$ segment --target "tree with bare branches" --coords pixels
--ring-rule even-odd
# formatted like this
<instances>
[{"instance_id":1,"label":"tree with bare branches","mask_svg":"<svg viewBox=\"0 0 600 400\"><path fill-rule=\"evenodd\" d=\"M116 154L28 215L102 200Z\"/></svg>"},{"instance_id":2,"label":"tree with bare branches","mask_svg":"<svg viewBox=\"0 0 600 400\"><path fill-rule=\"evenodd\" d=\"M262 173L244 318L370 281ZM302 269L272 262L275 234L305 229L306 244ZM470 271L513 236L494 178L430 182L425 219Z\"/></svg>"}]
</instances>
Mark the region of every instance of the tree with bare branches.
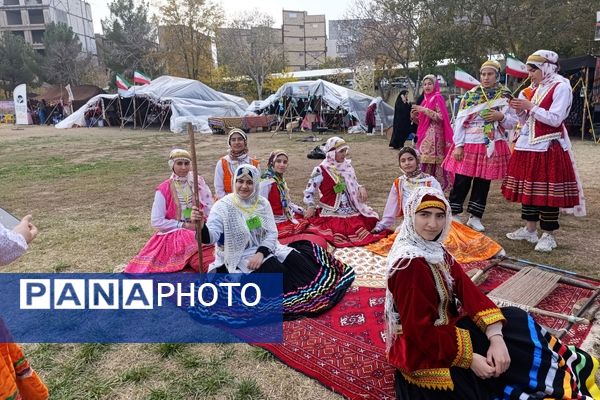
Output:
<instances>
[{"instance_id":1,"label":"tree with bare branches","mask_svg":"<svg viewBox=\"0 0 600 400\"><path fill-rule=\"evenodd\" d=\"M225 65L232 74L248 77L255 83L257 98L262 99L263 86L269 74L282 71L285 66L281 30L272 28L274 21L272 17L256 10L234 18L227 28L220 29L217 34L217 48L219 65Z\"/></svg>"},{"instance_id":2,"label":"tree with bare branches","mask_svg":"<svg viewBox=\"0 0 600 400\"><path fill-rule=\"evenodd\" d=\"M222 8L217 4L204 0L167 0L166 4L160 8L162 16L159 34L161 53L166 61L167 72L172 75L181 76L206 82L211 80L213 68L212 43L217 29L223 22L224 17Z\"/></svg>"}]
</instances>

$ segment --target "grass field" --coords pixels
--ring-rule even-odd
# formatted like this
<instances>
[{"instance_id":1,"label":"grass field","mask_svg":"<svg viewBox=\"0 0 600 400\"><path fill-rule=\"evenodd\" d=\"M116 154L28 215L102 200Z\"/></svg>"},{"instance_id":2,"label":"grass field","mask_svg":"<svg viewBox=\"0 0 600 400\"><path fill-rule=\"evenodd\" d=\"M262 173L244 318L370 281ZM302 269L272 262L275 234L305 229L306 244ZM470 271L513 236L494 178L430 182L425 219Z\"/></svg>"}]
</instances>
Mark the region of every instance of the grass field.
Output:
<instances>
[{"instance_id":1,"label":"grass field","mask_svg":"<svg viewBox=\"0 0 600 400\"><path fill-rule=\"evenodd\" d=\"M18 261L3 269L8 272L112 272L115 266L126 263L145 243L153 232L148 222L155 187L170 175L166 160L172 147L187 147L187 137L168 132L123 130L107 128L60 130L49 127L26 127L19 131L3 125L0 129L0 206L19 216L31 213L40 233L27 254ZM39 344L25 346L33 364L50 387L53 399L335 399L342 398L282 364L262 350L245 345L193 345L171 344L143 345L112 345L94 344L72 345ZM574 149L587 200L588 216L583 218L563 217L557 237L559 248L550 254L536 253L531 244L510 242L503 235L521 225L518 205L505 202L499 192L499 183L493 183L484 220L489 235L504 246L508 255L556 266L600 279L599 212L600 179L597 175L600 147L591 143L575 142ZM391 182L398 174L397 153L388 148L386 139L380 136L346 135L351 147L351 157L361 183L368 188L370 205L382 213ZM250 153L264 162L272 149L281 148L288 150L291 162L287 179L294 199L298 202L311 170L320 161L307 159L306 155L317 143L297 141L299 134L291 140L283 133L272 138L270 133L250 134ZM227 150L225 136L202 136L196 138L200 173L212 184L215 163ZM324 142L329 136L322 135L319 139Z\"/></svg>"}]
</instances>

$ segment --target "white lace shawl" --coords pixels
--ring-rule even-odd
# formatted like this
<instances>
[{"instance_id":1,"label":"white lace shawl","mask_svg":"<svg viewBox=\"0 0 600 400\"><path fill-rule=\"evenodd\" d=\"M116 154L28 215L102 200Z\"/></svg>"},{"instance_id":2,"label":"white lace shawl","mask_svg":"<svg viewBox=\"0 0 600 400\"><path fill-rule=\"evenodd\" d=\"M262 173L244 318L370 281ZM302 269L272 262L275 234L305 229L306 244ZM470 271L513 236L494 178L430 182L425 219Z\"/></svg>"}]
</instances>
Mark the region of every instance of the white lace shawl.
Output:
<instances>
[{"instance_id":1,"label":"white lace shawl","mask_svg":"<svg viewBox=\"0 0 600 400\"><path fill-rule=\"evenodd\" d=\"M247 258L253 255L260 246L266 247L277 256L284 250L277 240L278 233L271 207L268 200L258 194L260 178L260 171L252 165L241 165L235 170L234 180L238 175L238 170L244 169L251 173L254 184L253 193L246 199L241 199L236 192L234 183L233 193L229 194L216 202L211 211L207 224L211 237L211 242L216 242L222 233L224 237L224 245L221 250L216 245L216 258L214 268L224 264L230 273L239 270L246 273L252 272L247 267ZM255 216L260 219L261 227L250 230L246 221Z\"/></svg>"},{"instance_id":2,"label":"white lace shawl","mask_svg":"<svg viewBox=\"0 0 600 400\"><path fill-rule=\"evenodd\" d=\"M417 187L409 197L403 209L404 217L400 230L388 255L386 281L397 271L407 268L414 258L424 258L429 265L443 265L446 261L447 254L442 245L451 227L451 214L450 205L440 190L432 187ZM416 232L414 221L417 207L421 204L424 195L433 195L446 204L446 223L439 237L432 241L425 240ZM388 352L400 327L400 317L394 306L393 296L388 287L386 291L385 311L386 317L386 347ZM443 268L442 273L449 288L453 287L453 280L447 268Z\"/></svg>"}]
</instances>

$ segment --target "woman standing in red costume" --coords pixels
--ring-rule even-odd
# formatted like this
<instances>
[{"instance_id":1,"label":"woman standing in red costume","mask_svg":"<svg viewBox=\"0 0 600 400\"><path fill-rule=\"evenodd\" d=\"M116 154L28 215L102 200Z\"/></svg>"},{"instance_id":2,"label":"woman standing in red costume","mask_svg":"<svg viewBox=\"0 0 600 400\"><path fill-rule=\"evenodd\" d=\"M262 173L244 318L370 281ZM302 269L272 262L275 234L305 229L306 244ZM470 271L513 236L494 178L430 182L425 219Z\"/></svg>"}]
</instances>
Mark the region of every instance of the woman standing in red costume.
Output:
<instances>
[{"instance_id":1,"label":"woman standing in red costume","mask_svg":"<svg viewBox=\"0 0 600 400\"><path fill-rule=\"evenodd\" d=\"M419 187L412 193L404 209L405 218L388 258L387 287L385 310L387 322L386 338L388 361L396 368L395 385L397 400L470 400L513 399L598 399L600 392L594 380L599 361L573 346L566 346L535 322L529 314L519 308L509 307L500 309L476 287L460 266L444 248L442 244L450 228L451 214L450 207L442 192L431 187Z\"/></svg>"},{"instance_id":2,"label":"woman standing in red costume","mask_svg":"<svg viewBox=\"0 0 600 400\"><path fill-rule=\"evenodd\" d=\"M574 209L575 215L585 215L582 189L577 176L573 156L570 151L571 145L564 121L568 116L572 100L572 91L569 81L558 74L558 55L554 52L540 49L527 58L527 66L532 85L521 92L518 99L511 100L510 106L517 110L522 127L502 187L502 193L507 200L522 203L521 218L526 221L526 226L505 235L512 240L525 240L531 243L536 243L535 251L549 252L558 247L553 232L559 228L559 208ZM539 220L542 233L541 238L537 237L537 224Z\"/></svg>"},{"instance_id":3,"label":"woman standing in red costume","mask_svg":"<svg viewBox=\"0 0 600 400\"><path fill-rule=\"evenodd\" d=\"M288 167L289 158L287 154L284 150L274 150L269 157L267 165L267 171L262 175L262 179L260 183L260 195L267 198L272 208L279 235L279 239L303 233L308 228L310 224L308 220L303 218L304 209L292 202L290 195L289 189L285 180L284 175Z\"/></svg>"},{"instance_id":4,"label":"woman standing in red costume","mask_svg":"<svg viewBox=\"0 0 600 400\"><path fill-rule=\"evenodd\" d=\"M378 214L367 205L367 192L365 188L358 184L355 172L350 160L346 158L349 147L344 140L338 137L328 139L325 146L326 158L321 164L314 168L304 193L304 202L307 206L304 215L318 230L318 234L330 242L336 247L344 247L361 246L378 241L389 234L387 230L377 233L371 233L378 221Z\"/></svg>"}]
</instances>

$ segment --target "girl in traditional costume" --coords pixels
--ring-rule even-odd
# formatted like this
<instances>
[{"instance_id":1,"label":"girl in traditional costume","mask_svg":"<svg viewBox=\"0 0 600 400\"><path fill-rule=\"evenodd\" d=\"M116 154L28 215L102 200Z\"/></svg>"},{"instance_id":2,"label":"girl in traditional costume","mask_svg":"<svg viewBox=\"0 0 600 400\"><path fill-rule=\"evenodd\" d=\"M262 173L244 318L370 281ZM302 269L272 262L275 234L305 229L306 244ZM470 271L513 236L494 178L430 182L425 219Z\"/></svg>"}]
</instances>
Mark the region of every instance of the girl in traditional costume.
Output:
<instances>
[{"instance_id":1,"label":"girl in traditional costume","mask_svg":"<svg viewBox=\"0 0 600 400\"><path fill-rule=\"evenodd\" d=\"M373 231L377 233L392 228L398 218L402 217L403 208L411 194L419 187L429 187L442 190L440 184L436 179L419 168L419 158L416 151L409 147L403 147L399 153L399 165L402 173L393 183L389 193L382 219L377 224ZM502 247L490 238L456 221L453 221L447 238L444 242L444 246L459 262L464 263L486 260L502 252ZM368 250L383 256L387 256L396 238L396 233L367 246Z\"/></svg>"},{"instance_id":2,"label":"girl in traditional costume","mask_svg":"<svg viewBox=\"0 0 600 400\"><path fill-rule=\"evenodd\" d=\"M366 188L358 184L355 172L350 160L346 158L349 147L344 140L338 137L328 139L325 146L326 158L314 169L304 192L304 202L307 206L304 215L319 231L319 235L337 247L362 246L377 241L386 236L388 232L383 232L375 234L371 232L378 221L378 215L366 204L367 198Z\"/></svg>"},{"instance_id":3,"label":"girl in traditional costume","mask_svg":"<svg viewBox=\"0 0 600 400\"><path fill-rule=\"evenodd\" d=\"M557 245L553 232L559 229L559 208L569 209L577 216L585 216L585 206L582 189L576 170L568 133L564 124L570 110L572 99L572 90L568 80L558 74L558 55L554 52L540 49L527 58L527 66L532 85L521 92L518 99L511 100L510 105L517 110L522 127L509 163L507 175L502 185L502 193L507 200L521 203L521 218L526 221L526 226L505 235L512 240L525 240L531 243L536 243L535 251L551 252ZM541 238L537 237L537 224L539 220L542 233Z\"/></svg>"},{"instance_id":4,"label":"girl in traditional costume","mask_svg":"<svg viewBox=\"0 0 600 400\"><path fill-rule=\"evenodd\" d=\"M442 192L433 188L423 187L415 190L404 208L404 220L388 259L387 287L385 311L387 323L386 340L388 360L396 368L395 385L397 399L423 400L428 399L474 400L504 398L589 399L598 398L600 391L593 380L598 367L598 361L586 353L572 346L566 346L535 322L525 311L511 307L500 309L473 284L462 268L444 248L442 244L450 228L451 214L450 207Z\"/></svg>"},{"instance_id":5,"label":"girl in traditional costume","mask_svg":"<svg viewBox=\"0 0 600 400\"><path fill-rule=\"evenodd\" d=\"M443 168L454 175L454 182L449 197L453 218L457 219L463 211L463 204L469 192L471 192L467 210L470 215L466 225L480 232L486 230L481 221L486 206L491 180L501 180L505 178L510 156L510 150L508 144L508 133L517 126L517 117L515 111L507 105L513 94L499 82L501 67L497 61L489 60L482 64L480 71L481 84L465 93L454 125L453 149L448 154L443 164Z\"/></svg>"},{"instance_id":6,"label":"girl in traditional costume","mask_svg":"<svg viewBox=\"0 0 600 400\"><path fill-rule=\"evenodd\" d=\"M182 270L187 266L199 271L198 245L195 236L195 225L190 221L193 202L193 175L190 170L191 156L185 149L174 149L170 154L168 162L172 172L170 178L166 180L157 187L152 208L151 219L151 225L156 231L145 246L141 250L127 265L124 272L131 273L151 273L174 272ZM209 215L213 203L211 191L203 178L198 176L198 191L200 203L205 215Z\"/></svg>"},{"instance_id":7,"label":"girl in traditional costume","mask_svg":"<svg viewBox=\"0 0 600 400\"><path fill-rule=\"evenodd\" d=\"M267 170L262 176L259 193L268 200L272 208L280 239L291 236L300 234L306 231L310 224L308 220L303 218L304 209L292 202L290 195L289 189L285 180L284 175L287 169L289 159L287 153L282 150L276 150L270 153L267 165Z\"/></svg>"},{"instance_id":8,"label":"girl in traditional costume","mask_svg":"<svg viewBox=\"0 0 600 400\"><path fill-rule=\"evenodd\" d=\"M192 218L202 225L202 243L216 243L215 260L209 267L209 272L228 273L283 273L283 287L284 291L283 310L285 316L314 315L320 313L330 308L340 300L354 279L354 273L350 267L340 262L319 246L306 241L295 242L289 246L281 245L277 239L278 233L272 210L268 200L259 194L260 173L256 167L249 165L239 165L235 172L234 192L217 201L213 207L207 221L203 224L203 214L195 209Z\"/></svg>"},{"instance_id":9,"label":"girl in traditional costume","mask_svg":"<svg viewBox=\"0 0 600 400\"><path fill-rule=\"evenodd\" d=\"M248 153L247 136L243 130L235 128L230 131L228 138L229 151L227 155L219 159L216 165L214 177L215 198L220 199L233 191L233 173L239 165L246 164L250 164L256 167L259 167L259 160L250 157Z\"/></svg>"},{"instance_id":10,"label":"girl in traditional costume","mask_svg":"<svg viewBox=\"0 0 600 400\"><path fill-rule=\"evenodd\" d=\"M442 188L446 191L450 189L451 185L449 174L444 171L441 165L452 144L453 133L450 122L445 102L440 90L440 85L437 79L434 75L427 75L422 79L424 99L419 105L413 105L411 117L418 124L417 133L417 149L421 155L421 159L423 171L431 175L441 184Z\"/></svg>"}]
</instances>

